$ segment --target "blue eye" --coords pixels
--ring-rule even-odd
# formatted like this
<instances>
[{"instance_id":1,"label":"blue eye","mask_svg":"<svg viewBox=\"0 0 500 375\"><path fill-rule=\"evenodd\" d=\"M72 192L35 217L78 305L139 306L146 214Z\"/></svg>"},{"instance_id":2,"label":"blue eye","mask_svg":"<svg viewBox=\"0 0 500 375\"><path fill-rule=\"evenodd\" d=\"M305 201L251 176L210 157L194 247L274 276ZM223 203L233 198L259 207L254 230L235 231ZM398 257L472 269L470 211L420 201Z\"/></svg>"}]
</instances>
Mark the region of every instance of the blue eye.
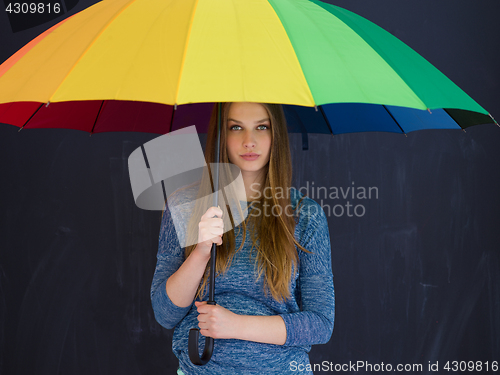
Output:
<instances>
[{"instance_id":1,"label":"blue eye","mask_svg":"<svg viewBox=\"0 0 500 375\"><path fill-rule=\"evenodd\" d=\"M260 125L255 128L258 130L269 130L270 128L270 126L266 125ZM243 128L239 125L233 125L229 127L229 130L240 130Z\"/></svg>"}]
</instances>

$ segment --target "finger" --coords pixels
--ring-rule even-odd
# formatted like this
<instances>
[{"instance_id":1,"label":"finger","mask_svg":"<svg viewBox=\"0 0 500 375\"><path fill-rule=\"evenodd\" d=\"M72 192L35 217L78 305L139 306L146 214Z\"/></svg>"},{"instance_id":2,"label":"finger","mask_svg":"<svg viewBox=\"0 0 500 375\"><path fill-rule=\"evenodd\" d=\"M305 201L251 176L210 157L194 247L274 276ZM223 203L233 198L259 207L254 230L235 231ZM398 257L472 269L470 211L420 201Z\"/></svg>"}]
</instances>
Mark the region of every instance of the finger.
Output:
<instances>
[{"instance_id":1,"label":"finger","mask_svg":"<svg viewBox=\"0 0 500 375\"><path fill-rule=\"evenodd\" d=\"M202 231L201 235L200 240L202 240L208 237L211 242L215 243L220 245L222 243L223 229L221 228L211 228L207 231Z\"/></svg>"},{"instance_id":2,"label":"finger","mask_svg":"<svg viewBox=\"0 0 500 375\"><path fill-rule=\"evenodd\" d=\"M212 236L211 240L214 244L215 243L219 245L222 244L222 236L219 236L217 235L213 237Z\"/></svg>"},{"instance_id":3,"label":"finger","mask_svg":"<svg viewBox=\"0 0 500 375\"><path fill-rule=\"evenodd\" d=\"M215 211L216 209L216 215L218 218L222 218L223 214L223 212L221 208L219 207L221 206L217 206L217 208L215 207L213 207Z\"/></svg>"},{"instance_id":4,"label":"finger","mask_svg":"<svg viewBox=\"0 0 500 375\"><path fill-rule=\"evenodd\" d=\"M207 306L209 306L206 301L201 301L203 302L195 302L196 307L199 314L206 314L208 310L207 311Z\"/></svg>"},{"instance_id":5,"label":"finger","mask_svg":"<svg viewBox=\"0 0 500 375\"><path fill-rule=\"evenodd\" d=\"M207 246L208 251L210 250L213 244L215 244L218 246L222 245L222 241L221 237L212 237L214 238L204 239L203 238L199 240L198 244L202 244L206 246Z\"/></svg>"},{"instance_id":6,"label":"finger","mask_svg":"<svg viewBox=\"0 0 500 375\"><path fill-rule=\"evenodd\" d=\"M206 337L212 337L209 330L207 329L200 329L200 334Z\"/></svg>"},{"instance_id":7,"label":"finger","mask_svg":"<svg viewBox=\"0 0 500 375\"><path fill-rule=\"evenodd\" d=\"M223 224L221 227L219 223L210 223L210 227L208 229L211 234L220 236L221 235L224 233Z\"/></svg>"},{"instance_id":8,"label":"finger","mask_svg":"<svg viewBox=\"0 0 500 375\"><path fill-rule=\"evenodd\" d=\"M213 244L216 244L214 245L218 246L222 245L222 240L219 238L213 238L206 241L203 241L204 245L205 244L211 249Z\"/></svg>"},{"instance_id":9,"label":"finger","mask_svg":"<svg viewBox=\"0 0 500 375\"><path fill-rule=\"evenodd\" d=\"M209 224L210 227L213 228L223 228L224 226L224 224L223 219L219 218L208 218L210 219L206 219Z\"/></svg>"},{"instance_id":10,"label":"finger","mask_svg":"<svg viewBox=\"0 0 500 375\"><path fill-rule=\"evenodd\" d=\"M210 207L205 213L203 216L203 217L210 218L214 218L215 215L218 218L222 218L223 214L223 211L218 207Z\"/></svg>"},{"instance_id":11,"label":"finger","mask_svg":"<svg viewBox=\"0 0 500 375\"><path fill-rule=\"evenodd\" d=\"M202 315L202 320L206 322L212 321L217 318L216 306L212 305L204 304L206 305L199 306L198 309L198 316Z\"/></svg>"},{"instance_id":12,"label":"finger","mask_svg":"<svg viewBox=\"0 0 500 375\"><path fill-rule=\"evenodd\" d=\"M222 238L220 237L214 237L210 239L211 242L210 247L212 244L216 244L218 246L222 245Z\"/></svg>"},{"instance_id":13,"label":"finger","mask_svg":"<svg viewBox=\"0 0 500 375\"><path fill-rule=\"evenodd\" d=\"M210 325L208 323L204 322L200 322L198 325L198 328L201 330L205 330L203 331L208 332L210 329ZM200 332L201 334L201 331Z\"/></svg>"},{"instance_id":14,"label":"finger","mask_svg":"<svg viewBox=\"0 0 500 375\"><path fill-rule=\"evenodd\" d=\"M220 245L222 243L223 229L219 228L200 228L199 236L198 239L198 243L204 243L210 246L211 246L212 242Z\"/></svg>"}]
</instances>

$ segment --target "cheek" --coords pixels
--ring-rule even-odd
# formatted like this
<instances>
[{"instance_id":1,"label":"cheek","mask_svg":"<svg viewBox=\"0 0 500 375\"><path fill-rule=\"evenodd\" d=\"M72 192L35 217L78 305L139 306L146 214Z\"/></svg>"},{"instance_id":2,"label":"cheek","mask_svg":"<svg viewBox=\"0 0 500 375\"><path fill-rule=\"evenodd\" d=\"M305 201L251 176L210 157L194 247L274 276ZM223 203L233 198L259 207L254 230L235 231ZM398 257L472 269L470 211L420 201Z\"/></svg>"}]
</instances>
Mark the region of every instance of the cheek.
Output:
<instances>
[{"instance_id":1,"label":"cheek","mask_svg":"<svg viewBox=\"0 0 500 375\"><path fill-rule=\"evenodd\" d=\"M272 140L270 135L267 137L266 137L265 141L266 149L269 154L270 154L272 146Z\"/></svg>"}]
</instances>

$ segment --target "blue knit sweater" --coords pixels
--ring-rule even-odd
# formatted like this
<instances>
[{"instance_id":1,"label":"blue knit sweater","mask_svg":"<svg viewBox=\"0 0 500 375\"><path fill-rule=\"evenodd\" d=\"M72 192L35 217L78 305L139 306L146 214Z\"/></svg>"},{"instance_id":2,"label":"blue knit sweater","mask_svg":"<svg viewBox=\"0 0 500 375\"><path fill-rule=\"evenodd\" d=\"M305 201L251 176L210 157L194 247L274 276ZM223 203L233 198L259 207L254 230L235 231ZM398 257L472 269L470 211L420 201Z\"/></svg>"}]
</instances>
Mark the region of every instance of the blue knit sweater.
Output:
<instances>
[{"instance_id":1,"label":"blue knit sweater","mask_svg":"<svg viewBox=\"0 0 500 375\"><path fill-rule=\"evenodd\" d=\"M162 326L168 329L175 328L173 338L173 350L179 361L179 366L186 375L197 374L311 374L308 354L312 344L320 344L328 342L332 333L334 322L334 291L331 264L331 251L329 234L326 217L320 205L306 196L302 202L302 208L295 232L295 237L303 247L313 253L307 253L299 249L299 267L295 277L291 284L291 298L283 302L278 302L264 293L262 278L256 281L255 252L250 253L251 237L247 234L243 248L235 254L230 267L225 274L216 278L215 289L215 302L237 314L252 315L280 315L285 322L287 336L285 345L276 345L231 339L215 339L213 354L209 363L203 366L195 366L190 362L188 352L188 329L197 328L197 311L194 303L185 309L174 305L166 293L166 281L180 266L184 260L184 249L180 247L169 209L166 208L162 219L156 268L151 289L152 304L156 319ZM292 187L290 191L292 208L295 208L302 194ZM235 232L236 249L241 245L242 236L236 227ZM200 353L204 346L204 337L200 335ZM196 192L191 196L185 196L186 202L193 201Z\"/></svg>"}]
</instances>

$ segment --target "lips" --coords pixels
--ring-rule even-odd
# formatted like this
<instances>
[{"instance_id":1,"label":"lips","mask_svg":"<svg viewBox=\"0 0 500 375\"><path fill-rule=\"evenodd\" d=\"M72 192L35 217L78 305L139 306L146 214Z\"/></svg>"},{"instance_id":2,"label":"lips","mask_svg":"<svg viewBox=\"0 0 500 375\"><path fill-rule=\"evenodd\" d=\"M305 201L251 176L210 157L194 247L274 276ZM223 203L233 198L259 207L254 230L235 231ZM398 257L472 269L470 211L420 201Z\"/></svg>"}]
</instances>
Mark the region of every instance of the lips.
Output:
<instances>
[{"instance_id":1,"label":"lips","mask_svg":"<svg viewBox=\"0 0 500 375\"><path fill-rule=\"evenodd\" d=\"M247 153L239 156L246 160L248 161L255 160L260 156L260 155L253 153Z\"/></svg>"}]
</instances>

